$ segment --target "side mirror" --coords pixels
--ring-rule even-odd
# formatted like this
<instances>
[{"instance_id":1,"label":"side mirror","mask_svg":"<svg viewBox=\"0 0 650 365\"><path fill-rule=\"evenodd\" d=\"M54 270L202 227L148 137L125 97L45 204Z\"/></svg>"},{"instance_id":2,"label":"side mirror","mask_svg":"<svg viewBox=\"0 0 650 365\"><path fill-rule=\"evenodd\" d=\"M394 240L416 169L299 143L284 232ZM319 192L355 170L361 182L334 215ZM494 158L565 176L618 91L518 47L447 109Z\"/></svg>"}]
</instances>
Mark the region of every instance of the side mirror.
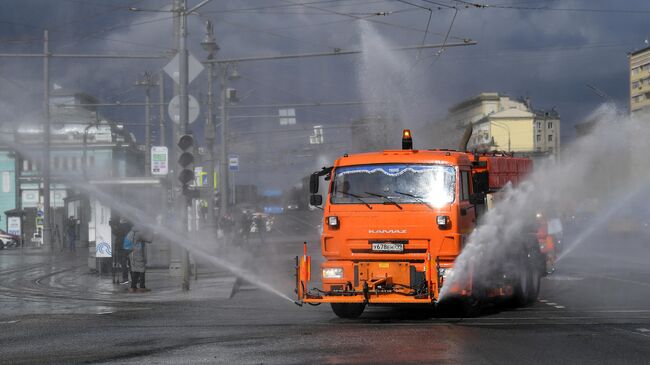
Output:
<instances>
[{"instance_id":1,"label":"side mirror","mask_svg":"<svg viewBox=\"0 0 650 365\"><path fill-rule=\"evenodd\" d=\"M310 197L310 205L314 206L318 206L322 205L323 201L322 197L321 195L313 194Z\"/></svg>"},{"instance_id":2,"label":"side mirror","mask_svg":"<svg viewBox=\"0 0 650 365\"><path fill-rule=\"evenodd\" d=\"M313 173L315 174L310 175L309 188L309 190L311 194L315 194L318 193L319 187L319 177L318 173Z\"/></svg>"},{"instance_id":3,"label":"side mirror","mask_svg":"<svg viewBox=\"0 0 650 365\"><path fill-rule=\"evenodd\" d=\"M469 198L470 204L475 205L480 205L485 203L485 195L482 193L477 193L475 194L471 194Z\"/></svg>"}]
</instances>

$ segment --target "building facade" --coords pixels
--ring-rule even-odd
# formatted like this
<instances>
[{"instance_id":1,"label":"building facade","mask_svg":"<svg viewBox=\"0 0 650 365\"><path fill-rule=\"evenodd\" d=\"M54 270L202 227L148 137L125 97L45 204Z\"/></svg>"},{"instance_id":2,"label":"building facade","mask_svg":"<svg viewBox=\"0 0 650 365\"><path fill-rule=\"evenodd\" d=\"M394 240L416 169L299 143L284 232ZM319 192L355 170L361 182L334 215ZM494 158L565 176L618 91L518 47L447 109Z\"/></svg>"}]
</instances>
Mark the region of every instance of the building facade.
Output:
<instances>
[{"instance_id":1,"label":"building facade","mask_svg":"<svg viewBox=\"0 0 650 365\"><path fill-rule=\"evenodd\" d=\"M560 150L560 115L555 111L534 110L530 105L530 100L513 100L508 97L497 93L490 92L480 94L472 98L465 100L450 108L445 123L451 123L461 130L472 127L472 132L467 145L467 150L490 151L498 151L536 155L549 155L557 157Z\"/></svg>"},{"instance_id":2,"label":"building facade","mask_svg":"<svg viewBox=\"0 0 650 365\"><path fill-rule=\"evenodd\" d=\"M85 181L134 176L143 176L144 154L138 149L134 138L122 125L105 120L89 104L97 103L95 99L81 92L54 90L50 102L51 115L50 154L50 172L51 176L50 195L55 240L62 246L64 238L66 219L72 217L78 220L76 236L78 246L88 245L94 238L89 236L89 223L91 219L91 209L87 195L80 188ZM24 212L23 237L26 244L38 244L42 236L44 202L43 191L42 161L44 141L42 122L16 120L6 122L2 132L3 137L0 150L0 209L2 213L15 209ZM6 227L6 217L3 213L0 227Z\"/></svg>"},{"instance_id":3,"label":"building facade","mask_svg":"<svg viewBox=\"0 0 650 365\"><path fill-rule=\"evenodd\" d=\"M630 75L629 82L630 97L629 104L631 114L636 114L641 111L650 111L650 47L647 47L640 50L635 51L628 54Z\"/></svg>"}]
</instances>

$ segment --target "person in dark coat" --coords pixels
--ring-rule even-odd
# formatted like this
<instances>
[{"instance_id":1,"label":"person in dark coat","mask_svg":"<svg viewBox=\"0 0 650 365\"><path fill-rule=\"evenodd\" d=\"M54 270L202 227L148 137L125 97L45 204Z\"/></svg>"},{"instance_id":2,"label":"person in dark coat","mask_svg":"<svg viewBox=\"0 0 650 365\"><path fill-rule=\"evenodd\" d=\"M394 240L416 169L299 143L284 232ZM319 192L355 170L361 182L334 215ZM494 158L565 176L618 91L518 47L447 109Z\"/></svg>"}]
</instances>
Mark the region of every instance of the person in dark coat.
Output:
<instances>
[{"instance_id":1,"label":"person in dark coat","mask_svg":"<svg viewBox=\"0 0 650 365\"><path fill-rule=\"evenodd\" d=\"M68 240L69 246L69 248L71 252L75 252L76 250L75 244L76 238L76 228L77 222L74 216L70 216L67 223L66 232Z\"/></svg>"},{"instance_id":2,"label":"person in dark coat","mask_svg":"<svg viewBox=\"0 0 650 365\"><path fill-rule=\"evenodd\" d=\"M146 244L153 241L152 232L142 227L135 227L129 232L128 237L133 243L132 249L129 255L131 268L131 286L129 289L130 292L141 291L141 292L150 291L145 285L145 274L147 261Z\"/></svg>"},{"instance_id":3,"label":"person in dark coat","mask_svg":"<svg viewBox=\"0 0 650 365\"><path fill-rule=\"evenodd\" d=\"M122 217L116 222L112 220L109 222L113 231L113 234L115 238L115 247L117 255L117 261L120 266L122 274L122 279L121 284L126 284L129 280L129 257L130 249L124 248L124 239L133 226L126 218Z\"/></svg>"}]
</instances>

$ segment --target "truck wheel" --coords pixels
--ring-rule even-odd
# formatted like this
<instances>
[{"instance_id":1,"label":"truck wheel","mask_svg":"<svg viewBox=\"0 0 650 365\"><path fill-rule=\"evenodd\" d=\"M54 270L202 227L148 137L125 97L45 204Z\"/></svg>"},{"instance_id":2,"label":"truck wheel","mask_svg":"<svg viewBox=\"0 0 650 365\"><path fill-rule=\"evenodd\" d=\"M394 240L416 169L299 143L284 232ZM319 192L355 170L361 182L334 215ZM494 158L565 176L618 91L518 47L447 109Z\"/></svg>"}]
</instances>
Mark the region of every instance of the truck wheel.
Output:
<instances>
[{"instance_id":1,"label":"truck wheel","mask_svg":"<svg viewBox=\"0 0 650 365\"><path fill-rule=\"evenodd\" d=\"M530 292L529 288L531 281L531 271L528 267L524 267L519 275L518 280L514 283L513 292L513 296L511 300L511 307L522 307L528 304L528 296Z\"/></svg>"},{"instance_id":2,"label":"truck wheel","mask_svg":"<svg viewBox=\"0 0 650 365\"><path fill-rule=\"evenodd\" d=\"M532 304L537 300L540 288L541 275L535 266L534 268L528 268L530 273L529 278L530 278L530 282L528 286L527 300L527 304Z\"/></svg>"},{"instance_id":3,"label":"truck wheel","mask_svg":"<svg viewBox=\"0 0 650 365\"><path fill-rule=\"evenodd\" d=\"M352 319L357 318L362 314L365 308L365 303L331 303L331 307L334 313L340 318Z\"/></svg>"}]
</instances>

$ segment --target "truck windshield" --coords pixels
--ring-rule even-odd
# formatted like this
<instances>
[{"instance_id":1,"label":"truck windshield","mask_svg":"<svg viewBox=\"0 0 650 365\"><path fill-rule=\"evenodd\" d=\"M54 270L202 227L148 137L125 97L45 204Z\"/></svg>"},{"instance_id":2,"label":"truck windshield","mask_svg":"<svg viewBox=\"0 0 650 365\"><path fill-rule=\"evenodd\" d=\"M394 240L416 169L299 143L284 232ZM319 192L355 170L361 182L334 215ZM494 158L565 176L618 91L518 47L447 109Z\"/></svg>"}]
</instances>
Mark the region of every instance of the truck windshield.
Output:
<instances>
[{"instance_id":1,"label":"truck windshield","mask_svg":"<svg viewBox=\"0 0 650 365\"><path fill-rule=\"evenodd\" d=\"M341 167L336 169L331 197L331 203L338 204L364 204L359 200L359 196L365 203L374 204L399 203L429 204L435 207L440 207L453 202L455 194L455 170L453 166L414 164L378 164L376 165L362 165Z\"/></svg>"}]
</instances>

